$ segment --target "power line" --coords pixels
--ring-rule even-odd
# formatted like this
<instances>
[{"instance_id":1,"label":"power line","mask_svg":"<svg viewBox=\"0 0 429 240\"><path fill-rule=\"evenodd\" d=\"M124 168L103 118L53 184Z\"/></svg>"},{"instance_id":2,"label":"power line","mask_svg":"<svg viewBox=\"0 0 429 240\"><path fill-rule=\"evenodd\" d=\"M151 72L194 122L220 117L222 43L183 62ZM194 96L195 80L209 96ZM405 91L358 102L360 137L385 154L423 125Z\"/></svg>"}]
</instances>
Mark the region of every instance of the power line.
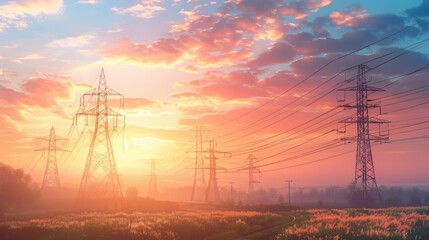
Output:
<instances>
[{"instance_id":1,"label":"power line","mask_svg":"<svg viewBox=\"0 0 429 240\"><path fill-rule=\"evenodd\" d=\"M355 50L347 53L336 58L330 61L314 72L308 76L303 79L299 82L279 95L276 96L266 102L251 110L232 119L219 124L218 125L218 126L222 126L226 124L228 124L252 113L258 110L276 100L303 83L318 73L331 64L339 60L369 47L381 42L398 34L405 31L406 30L412 26L406 26L400 30L393 33L389 35L371 43Z\"/></svg>"}]
</instances>

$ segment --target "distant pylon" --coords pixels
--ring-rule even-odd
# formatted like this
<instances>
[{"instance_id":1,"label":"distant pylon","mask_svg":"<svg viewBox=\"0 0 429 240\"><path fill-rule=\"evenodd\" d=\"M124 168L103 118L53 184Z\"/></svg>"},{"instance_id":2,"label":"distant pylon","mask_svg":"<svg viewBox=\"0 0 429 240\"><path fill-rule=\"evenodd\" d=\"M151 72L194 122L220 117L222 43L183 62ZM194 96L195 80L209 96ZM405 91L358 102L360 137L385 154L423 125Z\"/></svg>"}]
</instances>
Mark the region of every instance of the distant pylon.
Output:
<instances>
[{"instance_id":1,"label":"distant pylon","mask_svg":"<svg viewBox=\"0 0 429 240\"><path fill-rule=\"evenodd\" d=\"M206 196L205 198L206 202L219 202L220 200L219 191L217 181L217 170L218 170L216 162L218 158L217 158L215 154L223 154L224 156L231 157L231 153L218 151L216 150L215 149L216 142L214 140L210 140L209 143L209 149L205 152L209 154L210 165L209 170L210 172L208 186L206 192Z\"/></svg>"},{"instance_id":2,"label":"distant pylon","mask_svg":"<svg viewBox=\"0 0 429 240\"><path fill-rule=\"evenodd\" d=\"M260 173L260 170L256 167L254 166L254 162L256 159L253 154L249 154L247 159L248 161L248 173L249 177L248 186L248 190L247 197L249 202L253 202L254 201L255 193L255 189L254 185L255 183L259 183L259 181L256 181L254 175L256 173Z\"/></svg>"},{"instance_id":3,"label":"distant pylon","mask_svg":"<svg viewBox=\"0 0 429 240\"><path fill-rule=\"evenodd\" d=\"M151 161L151 172L149 184L148 193L148 197L150 197L154 199L157 199L158 197L158 190L156 178L156 161L157 160L153 159Z\"/></svg>"},{"instance_id":4,"label":"distant pylon","mask_svg":"<svg viewBox=\"0 0 429 240\"><path fill-rule=\"evenodd\" d=\"M204 200L205 196L206 185L205 174L205 170L203 152L203 132L204 130L202 126L196 126L195 129L195 133L194 137L195 143L195 160L194 177L192 190L191 197L191 201Z\"/></svg>"},{"instance_id":5,"label":"distant pylon","mask_svg":"<svg viewBox=\"0 0 429 240\"><path fill-rule=\"evenodd\" d=\"M39 149L35 149L35 151L47 151L47 157L45 169L42 183L41 188L42 192L47 191L45 190L51 189L60 190L61 186L60 181L58 170L57 159L56 155L57 151L67 151L57 146L57 142L60 140L65 140L67 139L57 137L55 133L54 127L52 127L49 136L46 138L39 138L39 139L48 141L48 145Z\"/></svg>"},{"instance_id":6,"label":"distant pylon","mask_svg":"<svg viewBox=\"0 0 429 240\"><path fill-rule=\"evenodd\" d=\"M354 192L352 197L355 205L362 207L371 207L376 206L381 203L381 199L376 181L371 145L371 139L379 142L386 141L390 138L386 135L374 135L370 133L370 124L381 124L388 123L388 121L369 116L369 109L381 107L377 104L372 104L370 99L368 99L368 92L384 91L383 89L374 87L368 86L369 82L366 77L366 74L369 68L361 63L358 67L358 72L356 82L358 84L354 87L350 87L337 90L340 91L352 91L356 92L356 105L352 105L348 104L340 105L346 109L353 108L357 108L356 117L349 118L339 122L344 124L351 123L355 123L357 127L357 137L345 137L340 139L347 141L356 141L357 143L355 170Z\"/></svg>"},{"instance_id":7,"label":"distant pylon","mask_svg":"<svg viewBox=\"0 0 429 240\"><path fill-rule=\"evenodd\" d=\"M109 132L109 117L113 116L113 128L116 129L118 124L118 117L123 116L117 111L109 107L109 97L115 96L119 98L119 108L123 108L123 95L107 87L104 69L102 69L100 75L98 87L91 90L83 95L81 98L79 111L77 112L74 120L76 125L79 116L83 115L88 123L88 116L93 116L95 120L95 124L89 151L78 194L78 201L79 207L84 208L91 206L106 208L116 208L120 207L123 201L123 194L117 170ZM99 200L96 202L91 202L94 200Z\"/></svg>"}]
</instances>

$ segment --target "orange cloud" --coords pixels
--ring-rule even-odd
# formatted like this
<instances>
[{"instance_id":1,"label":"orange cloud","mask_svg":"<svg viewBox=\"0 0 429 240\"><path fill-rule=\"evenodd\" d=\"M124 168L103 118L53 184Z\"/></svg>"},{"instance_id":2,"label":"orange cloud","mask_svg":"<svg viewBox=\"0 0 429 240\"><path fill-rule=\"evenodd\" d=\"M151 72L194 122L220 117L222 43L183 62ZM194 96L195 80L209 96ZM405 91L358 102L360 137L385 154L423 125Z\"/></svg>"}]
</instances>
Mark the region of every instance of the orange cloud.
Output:
<instances>
[{"instance_id":1,"label":"orange cloud","mask_svg":"<svg viewBox=\"0 0 429 240\"><path fill-rule=\"evenodd\" d=\"M289 16L293 16L296 19L302 19L308 16L309 15L305 12L299 9L295 8L287 7L288 6L284 6L280 8L279 9L279 13L283 15Z\"/></svg>"},{"instance_id":2,"label":"orange cloud","mask_svg":"<svg viewBox=\"0 0 429 240\"><path fill-rule=\"evenodd\" d=\"M204 68L211 67L219 67L243 61L252 55L252 46L257 38L258 34L263 33L263 26L270 25L262 19L255 19L251 16L235 17L229 14L222 14L206 15L198 13L197 9L186 14L185 23L174 25L168 38L162 38L155 41L150 44L139 43L135 43L127 38L124 38L104 44L97 52L105 57L116 60L127 61L137 64L144 65L158 65L171 66L186 61L190 61L194 67Z\"/></svg>"},{"instance_id":3,"label":"orange cloud","mask_svg":"<svg viewBox=\"0 0 429 240\"><path fill-rule=\"evenodd\" d=\"M330 0L308 0L308 1L307 5L309 9L314 10L316 10L323 7L330 5L333 2Z\"/></svg>"},{"instance_id":4,"label":"orange cloud","mask_svg":"<svg viewBox=\"0 0 429 240\"><path fill-rule=\"evenodd\" d=\"M157 65L167 65L174 64L179 61L180 57L184 54L182 50L176 47L176 40L170 39L161 39L156 41L152 45L148 46L144 44L133 43L130 39L126 38L121 38L113 43L105 44L98 52L106 57L117 60L123 60L132 62L140 64Z\"/></svg>"},{"instance_id":5,"label":"orange cloud","mask_svg":"<svg viewBox=\"0 0 429 240\"><path fill-rule=\"evenodd\" d=\"M360 21L368 17L368 14L366 10L362 9L357 9L347 12L334 12L329 15L329 16L334 24L338 26L354 27L358 25Z\"/></svg>"}]
</instances>

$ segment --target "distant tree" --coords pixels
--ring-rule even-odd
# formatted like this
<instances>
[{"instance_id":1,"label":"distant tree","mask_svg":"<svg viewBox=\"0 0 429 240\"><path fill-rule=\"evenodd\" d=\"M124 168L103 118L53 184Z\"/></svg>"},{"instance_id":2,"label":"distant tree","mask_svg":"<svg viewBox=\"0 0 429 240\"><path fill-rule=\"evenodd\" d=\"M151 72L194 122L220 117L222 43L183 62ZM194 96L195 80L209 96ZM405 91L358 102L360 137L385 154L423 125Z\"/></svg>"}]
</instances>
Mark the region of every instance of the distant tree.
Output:
<instances>
[{"instance_id":1,"label":"distant tree","mask_svg":"<svg viewBox=\"0 0 429 240\"><path fill-rule=\"evenodd\" d=\"M409 198L409 205L414 206L420 206L421 204L421 195L422 195L419 189L415 187L411 190Z\"/></svg>"},{"instance_id":2,"label":"distant tree","mask_svg":"<svg viewBox=\"0 0 429 240\"><path fill-rule=\"evenodd\" d=\"M39 197L40 195L38 187L34 184L32 184L31 177L30 175L24 173L23 169L15 169L7 165L0 163L0 218L12 205L27 203L32 201Z\"/></svg>"},{"instance_id":3,"label":"distant tree","mask_svg":"<svg viewBox=\"0 0 429 240\"><path fill-rule=\"evenodd\" d=\"M349 184L348 189L348 196L347 198L351 207L359 207L357 208L366 207L376 207L378 206L377 201L377 199L373 198L369 198L365 200L365 203L361 197L362 195L362 190L359 190L355 189L355 183L353 182Z\"/></svg>"}]
</instances>

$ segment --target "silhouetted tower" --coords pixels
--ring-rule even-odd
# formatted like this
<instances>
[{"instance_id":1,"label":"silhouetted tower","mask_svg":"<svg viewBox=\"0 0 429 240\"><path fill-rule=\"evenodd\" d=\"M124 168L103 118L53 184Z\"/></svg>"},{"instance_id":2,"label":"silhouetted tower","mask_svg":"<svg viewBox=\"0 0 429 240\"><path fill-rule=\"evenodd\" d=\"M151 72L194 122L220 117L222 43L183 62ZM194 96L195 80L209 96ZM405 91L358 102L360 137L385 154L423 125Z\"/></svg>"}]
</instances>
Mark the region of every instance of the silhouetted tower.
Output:
<instances>
[{"instance_id":1,"label":"silhouetted tower","mask_svg":"<svg viewBox=\"0 0 429 240\"><path fill-rule=\"evenodd\" d=\"M358 67L358 72L356 80L357 83L355 87L350 87L337 90L340 91L354 91L356 94L356 105L345 104L340 106L344 107L345 109L356 108L356 116L339 122L345 124L354 123L357 127L357 137L345 137L340 139L347 141L356 141L357 143L355 170L354 193L353 199L354 199L356 205L362 207L369 207L377 205L381 200L376 180L375 172L371 147L371 139L379 142L386 141L390 138L386 135L378 135L376 136L370 133L370 124L378 124L380 129L380 125L389 122L384 120L369 116L369 109L380 108L379 104L372 104L372 100L368 99L368 93L371 92L384 91L383 89L374 87L368 86L369 81L366 77L366 74L369 68L361 63ZM352 79L346 80L351 82Z\"/></svg>"},{"instance_id":2,"label":"silhouetted tower","mask_svg":"<svg viewBox=\"0 0 429 240\"><path fill-rule=\"evenodd\" d=\"M34 150L37 151L47 151L47 157L45 169L41 188L42 192L49 190L55 189L56 190L60 190L61 186L60 181L58 170L57 159L56 155L57 151L67 151L57 146L58 141L63 140L67 140L56 136L54 127L52 127L49 136L45 138L38 138L42 140L48 141L48 145L44 147Z\"/></svg>"},{"instance_id":3,"label":"silhouetted tower","mask_svg":"<svg viewBox=\"0 0 429 240\"><path fill-rule=\"evenodd\" d=\"M218 158L217 158L215 154L223 154L224 156L231 157L231 153L218 151L216 150L215 149L216 142L214 140L210 140L209 143L209 149L205 152L209 154L209 162L210 160L209 173L210 173L209 178L208 186L206 192L206 196L205 198L206 202L219 202L220 200L219 191L217 181L217 170L218 170L216 162Z\"/></svg>"},{"instance_id":4,"label":"silhouetted tower","mask_svg":"<svg viewBox=\"0 0 429 240\"><path fill-rule=\"evenodd\" d=\"M98 87L89 91L82 96L80 102L80 107L74 119L74 124L77 124L79 116L85 116L86 124L88 124L88 117L92 116L95 122L94 128L85 167L80 186L78 196L78 201L79 207L84 208L91 206L103 208L117 208L121 206L123 201L123 195L117 169L109 131L109 117L113 117L112 120L113 129L116 129L118 125L118 117L123 117L125 126L125 117L117 111L109 106L109 99L114 97L119 98L119 109L123 109L123 95L107 87L104 69L102 69L100 75ZM92 201L99 200L96 202Z\"/></svg>"},{"instance_id":5,"label":"silhouetted tower","mask_svg":"<svg viewBox=\"0 0 429 240\"><path fill-rule=\"evenodd\" d=\"M206 186L205 175L205 171L203 151L203 132L204 130L202 126L196 126L195 129L195 133L194 137L195 143L195 162L194 175L193 186L191 196L191 201L202 200L204 200L205 196Z\"/></svg>"},{"instance_id":6,"label":"silhouetted tower","mask_svg":"<svg viewBox=\"0 0 429 240\"><path fill-rule=\"evenodd\" d=\"M248 201L250 202L254 201L255 193L255 189L254 185L255 183L259 183L259 181L256 181L255 178L254 174L256 173L260 173L260 170L256 167L254 166L254 162L256 159L253 154L250 154L247 159L248 161L248 173L249 177L248 186L248 194L247 192L248 197Z\"/></svg>"},{"instance_id":7,"label":"silhouetted tower","mask_svg":"<svg viewBox=\"0 0 429 240\"><path fill-rule=\"evenodd\" d=\"M154 199L157 199L158 197L158 190L156 178L156 161L157 160L153 159L151 161L151 173L150 177L148 193L148 197L150 197Z\"/></svg>"}]
</instances>

